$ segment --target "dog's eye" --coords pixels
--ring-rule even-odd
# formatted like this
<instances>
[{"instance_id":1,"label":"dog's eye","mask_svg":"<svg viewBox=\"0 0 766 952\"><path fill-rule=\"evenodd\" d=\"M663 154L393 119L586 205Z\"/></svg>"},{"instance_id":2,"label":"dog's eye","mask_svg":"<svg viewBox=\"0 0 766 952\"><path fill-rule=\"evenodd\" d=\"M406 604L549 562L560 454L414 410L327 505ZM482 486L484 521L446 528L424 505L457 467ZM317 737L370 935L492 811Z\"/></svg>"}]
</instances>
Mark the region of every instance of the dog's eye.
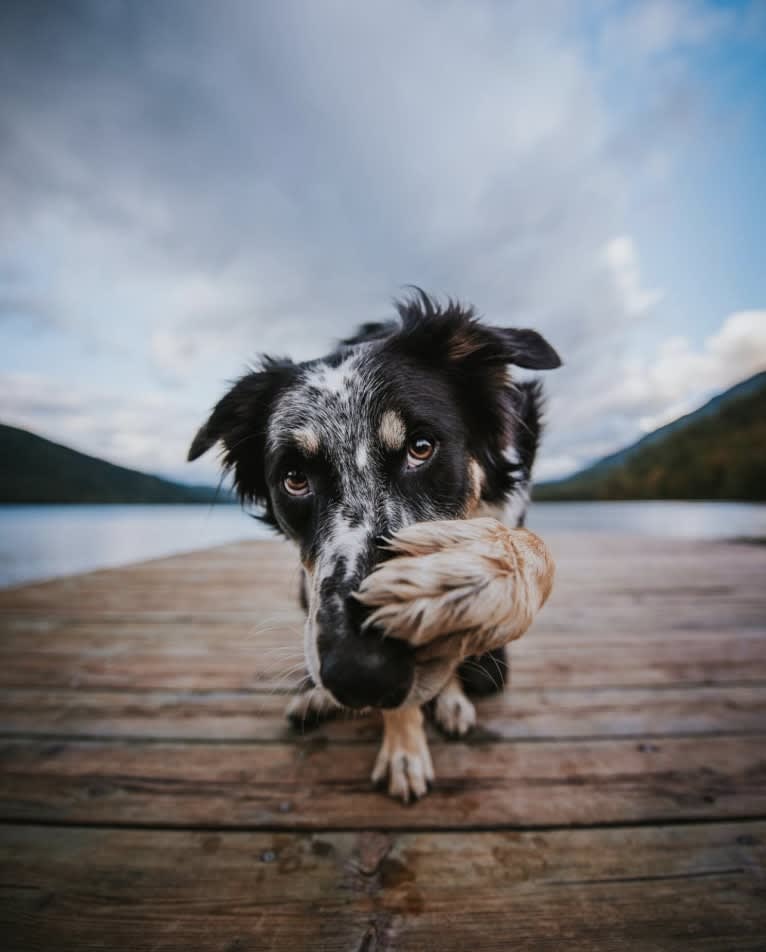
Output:
<instances>
[{"instance_id":1,"label":"dog's eye","mask_svg":"<svg viewBox=\"0 0 766 952\"><path fill-rule=\"evenodd\" d=\"M304 496L308 495L310 491L310 487L308 479L304 473L298 470L290 470L285 475L283 479L283 487L288 494L294 496Z\"/></svg>"},{"instance_id":2,"label":"dog's eye","mask_svg":"<svg viewBox=\"0 0 766 952\"><path fill-rule=\"evenodd\" d=\"M417 435L409 440L407 451L407 462L408 468L416 468L426 462L433 456L436 446L435 441L427 437L421 435Z\"/></svg>"}]
</instances>

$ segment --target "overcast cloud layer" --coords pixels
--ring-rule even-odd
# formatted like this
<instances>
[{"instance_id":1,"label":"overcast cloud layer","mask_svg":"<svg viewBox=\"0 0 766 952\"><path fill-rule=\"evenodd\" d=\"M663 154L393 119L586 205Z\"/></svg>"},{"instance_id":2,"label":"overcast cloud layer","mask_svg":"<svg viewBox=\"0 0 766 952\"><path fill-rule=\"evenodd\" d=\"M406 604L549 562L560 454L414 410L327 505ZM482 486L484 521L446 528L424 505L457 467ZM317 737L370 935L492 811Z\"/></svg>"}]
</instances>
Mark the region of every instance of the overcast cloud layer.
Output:
<instances>
[{"instance_id":1,"label":"overcast cloud layer","mask_svg":"<svg viewBox=\"0 0 766 952\"><path fill-rule=\"evenodd\" d=\"M766 366L766 298L733 301L712 326L678 334L670 294L645 272L633 224L643 204L669 202L687 155L731 131L720 122L695 74L696 59L728 45L763 46L765 33L758 6L651 1L639 4L436 2L94 3L3 4L0 16L0 336L0 418L127 465L195 480L212 479L213 462L183 467L188 440L228 380L259 352L315 357L357 323L387 314L390 300L408 282L471 301L494 323L537 327L559 349L567 366L549 375L549 425L539 476L563 475L701 402L706 396Z\"/></svg>"}]
</instances>

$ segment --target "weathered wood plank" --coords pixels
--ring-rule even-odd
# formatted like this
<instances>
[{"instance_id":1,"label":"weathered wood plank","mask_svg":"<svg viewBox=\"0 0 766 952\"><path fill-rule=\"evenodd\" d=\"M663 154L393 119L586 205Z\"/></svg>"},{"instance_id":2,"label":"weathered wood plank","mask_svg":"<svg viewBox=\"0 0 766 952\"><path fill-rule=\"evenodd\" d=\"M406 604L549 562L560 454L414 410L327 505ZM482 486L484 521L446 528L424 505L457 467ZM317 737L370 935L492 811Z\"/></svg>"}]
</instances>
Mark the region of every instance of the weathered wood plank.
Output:
<instances>
[{"instance_id":1,"label":"weathered wood plank","mask_svg":"<svg viewBox=\"0 0 766 952\"><path fill-rule=\"evenodd\" d=\"M607 737L653 737L717 733L729 734L762 732L766 726L766 687L696 687L683 689L604 689L508 691L476 702L479 725L468 740L477 743L491 741ZM186 694L159 692L85 691L80 689L47 691L27 690L0 690L0 734L95 737L99 738L153 738L159 740L229 740L290 741L296 735L285 720L286 696L279 694L234 693ZM306 732L315 741L320 738L330 741L376 741L382 728L379 715L355 716L345 714ZM440 734L431 728L431 742L439 742Z\"/></svg>"},{"instance_id":2,"label":"weathered wood plank","mask_svg":"<svg viewBox=\"0 0 766 952\"><path fill-rule=\"evenodd\" d=\"M0 913L0 942L4 948L251 949L583 949L762 949L766 923L763 883L765 826L745 819L766 813L765 697L766 673L766 548L601 536L564 535L549 539L559 563L558 584L538 623L514 650L511 692L481 704L482 729L466 745L433 740L438 785L417 807L403 808L367 783L380 729L373 718L341 720L304 737L288 734L282 718L283 697L264 692L286 690L296 679L285 672L300 661L302 619L295 602L298 576L294 554L281 543L246 543L0 593L0 792ZM422 833L327 833L325 829L430 830ZM92 828L94 824L136 826L129 830ZM606 830L604 824L641 824ZM570 825L589 829L543 831Z\"/></svg>"},{"instance_id":3,"label":"weathered wood plank","mask_svg":"<svg viewBox=\"0 0 766 952\"><path fill-rule=\"evenodd\" d=\"M553 597L546 609L546 616L561 613L563 618L574 608L587 614L596 601L599 610L607 603L621 612L636 607L680 607L693 611L696 607L715 611L718 604L755 610L763 622L763 604L759 582L766 573L766 551L758 547L593 534L574 533L545 536L564 572L559 572ZM281 603L297 591L299 572L295 555L287 543L275 542L246 542L121 568L0 591L0 612L39 611L48 608L54 613L76 604L80 616L141 611L194 613L252 611L257 598L258 608Z\"/></svg>"},{"instance_id":4,"label":"weathered wood plank","mask_svg":"<svg viewBox=\"0 0 766 952\"><path fill-rule=\"evenodd\" d=\"M222 651L244 653L286 651L293 645L297 652L302 648L304 614L286 603L269 613L203 614L186 616L170 612L166 617L154 612L88 617L25 613L0 615L0 655L13 655L19 652L53 652L65 654L113 654L128 651L187 653ZM758 642L766 654L766 604L761 625L735 627L729 614L729 625L712 624L709 614L699 626L688 625L682 611L670 614L663 625L647 627L638 638L635 631L636 617L644 615L634 609L631 628L614 627L598 615L598 621L581 620L576 628L571 618L562 626L554 625L551 616L545 616L545 623L534 626L528 636L513 645L514 650L524 647L560 650L574 644L585 650L619 642L623 648L640 643L661 645L670 640L692 649L697 642L713 640L720 645L736 644L743 641Z\"/></svg>"},{"instance_id":5,"label":"weathered wood plank","mask_svg":"<svg viewBox=\"0 0 766 952\"><path fill-rule=\"evenodd\" d=\"M667 821L686 819L749 817L766 815L766 735L640 741L624 740L438 745L432 749L438 782L432 793L411 810L371 788L368 779L375 753L375 745L328 744L326 740L306 738L287 744L183 744L136 742L54 742L5 740L0 745L0 818L33 821L181 826L316 828L399 828L514 827Z\"/></svg>"},{"instance_id":6,"label":"weathered wood plank","mask_svg":"<svg viewBox=\"0 0 766 952\"><path fill-rule=\"evenodd\" d=\"M236 651L217 646L212 640L205 650L184 650L174 645L169 650L122 647L116 640L111 650L100 652L21 651L3 656L0 668L0 688L58 689L67 687L94 690L203 691L291 690L303 679L302 654L298 644L285 645L285 651ZM536 641L532 637L511 647L511 686L517 689L540 688L674 686L703 683L713 685L766 683L766 641L758 636L719 643L716 639L651 641L638 641L629 647L623 642L579 643L575 637L569 643Z\"/></svg>"},{"instance_id":7,"label":"weathered wood plank","mask_svg":"<svg viewBox=\"0 0 766 952\"><path fill-rule=\"evenodd\" d=\"M522 833L372 834L205 833L38 828L1 829L0 927L6 952L35 949L82 950L121 948L142 952L285 949L402 950L561 952L562 948L617 952L696 950L762 950L766 926L763 875L766 858L766 823L741 823L683 827Z\"/></svg>"}]
</instances>

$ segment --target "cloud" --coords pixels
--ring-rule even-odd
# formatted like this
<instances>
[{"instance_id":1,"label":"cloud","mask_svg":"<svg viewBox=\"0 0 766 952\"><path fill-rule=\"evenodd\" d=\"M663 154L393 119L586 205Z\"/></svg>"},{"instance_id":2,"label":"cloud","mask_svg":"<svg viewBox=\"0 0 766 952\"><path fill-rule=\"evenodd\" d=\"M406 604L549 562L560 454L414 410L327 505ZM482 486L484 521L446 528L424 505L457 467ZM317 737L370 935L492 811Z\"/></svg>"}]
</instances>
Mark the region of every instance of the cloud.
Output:
<instances>
[{"instance_id":1,"label":"cloud","mask_svg":"<svg viewBox=\"0 0 766 952\"><path fill-rule=\"evenodd\" d=\"M646 400L649 412L640 421L641 428L648 431L688 411L714 393L728 388L741 380L766 369L766 310L750 310L732 314L723 323L719 331L707 338L702 348L696 349L683 337L673 337L663 343L654 366L645 368L642 379L647 390Z\"/></svg>"},{"instance_id":2,"label":"cloud","mask_svg":"<svg viewBox=\"0 0 766 952\"><path fill-rule=\"evenodd\" d=\"M743 374L754 373L763 368L766 363L766 310L749 310L733 314L724 323L720 331L707 340L706 349L715 361L720 375L716 385L728 380L732 372Z\"/></svg>"},{"instance_id":3,"label":"cloud","mask_svg":"<svg viewBox=\"0 0 766 952\"><path fill-rule=\"evenodd\" d=\"M197 408L177 401L169 401L166 395L158 391L137 393L129 389L119 392L108 392L82 381L62 381L47 375L23 372L0 373L0 418L3 423L21 427L80 451L132 468L186 480L215 482L217 475L215 462L211 458L192 472L185 465L185 452L201 420Z\"/></svg>"},{"instance_id":4,"label":"cloud","mask_svg":"<svg viewBox=\"0 0 766 952\"><path fill-rule=\"evenodd\" d=\"M551 414L543 465L563 467L630 438L640 421L663 409L644 397L642 368L627 371L630 386L613 407L602 398L614 385L619 344L663 308L662 293L644 267L628 211L650 189L660 189L698 122L700 104L684 69L683 49L712 42L730 23L707 4L614 4L599 16L601 60L581 30L589 4L434 3L429 0L260 4L231 0L221 9L186 2L4 3L0 12L3 94L0 106L0 297L8 412L19 422L119 462L181 474L187 439L225 386L260 351L306 359L321 353L358 323L386 315L391 297L409 281L474 302L490 322L537 326L565 356L566 369L551 378ZM61 351L76 340L87 357L67 375L51 356L34 360L20 343L20 326L46 329ZM614 101L611 81L628 58L634 81L627 101ZM673 69L657 69L655 59L675 50Z\"/></svg>"},{"instance_id":5,"label":"cloud","mask_svg":"<svg viewBox=\"0 0 766 952\"><path fill-rule=\"evenodd\" d=\"M633 239L629 236L623 235L609 240L604 249L603 256L622 301L624 309L630 315L639 317L659 302L663 296L663 291L644 289L641 283L638 255Z\"/></svg>"},{"instance_id":6,"label":"cloud","mask_svg":"<svg viewBox=\"0 0 766 952\"><path fill-rule=\"evenodd\" d=\"M79 6L79 17L63 17L54 10L23 18L12 51L4 119L7 133L1 196L14 213L5 222L25 220L26 254L33 250L49 273L46 287L56 310L87 333L103 311L102 300L129 287L139 328L159 332L162 362L174 336L179 354L192 353L183 337L213 325L233 349L259 345L322 347L356 319L370 318L395 289L409 281L473 298L497 321L521 308L550 320L562 304L549 293L549 262L556 262L570 322L573 307L582 307L566 272L594 271L591 251L612 227L610 208L619 206L621 185L606 150L609 120L583 53L566 37L567 16L554 4L554 18L519 8L456 4L435 15L430 3L256 7L232 2L225 17L169 3L161 16L146 5ZM203 286L202 299L218 294L217 308L203 306L192 295ZM16 246L19 232L7 224L7 244Z\"/></svg>"},{"instance_id":7,"label":"cloud","mask_svg":"<svg viewBox=\"0 0 766 952\"><path fill-rule=\"evenodd\" d=\"M705 339L701 346L694 346L686 337L670 336L660 341L651 357L644 359L630 357L612 362L608 375L590 377L591 386L580 391L573 400L567 386L556 389L549 411L551 424L539 476L549 479L565 475L637 439L642 435L700 406L713 395L766 368L766 310L748 310L729 315L716 332Z\"/></svg>"},{"instance_id":8,"label":"cloud","mask_svg":"<svg viewBox=\"0 0 766 952\"><path fill-rule=\"evenodd\" d=\"M640 58L657 56L685 48L705 45L734 27L737 21L736 12L690 0L632 0L621 10L619 15L609 18L605 30L604 43L618 48L623 54L628 53Z\"/></svg>"}]
</instances>

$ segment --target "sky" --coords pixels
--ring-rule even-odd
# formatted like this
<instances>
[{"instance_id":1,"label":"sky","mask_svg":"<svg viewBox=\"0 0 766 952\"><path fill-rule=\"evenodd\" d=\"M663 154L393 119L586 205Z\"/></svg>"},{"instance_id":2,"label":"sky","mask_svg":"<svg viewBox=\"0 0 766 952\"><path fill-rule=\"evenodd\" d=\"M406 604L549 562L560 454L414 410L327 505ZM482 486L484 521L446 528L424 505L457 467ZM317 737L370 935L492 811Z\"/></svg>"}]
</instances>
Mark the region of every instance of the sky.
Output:
<instances>
[{"instance_id":1,"label":"sky","mask_svg":"<svg viewBox=\"0 0 766 952\"><path fill-rule=\"evenodd\" d=\"M214 481L216 459L184 463L190 439L226 386L262 353L306 359L321 355L359 323L391 315L391 301L410 284L472 303L489 323L539 329L563 356L564 368L546 374L548 425L537 470L538 479L565 475L704 402L707 397L766 367L766 2L544 0L537 2L402 0L266 0L259 2L6 0L0 7L0 419L117 463L193 482Z\"/></svg>"}]
</instances>

